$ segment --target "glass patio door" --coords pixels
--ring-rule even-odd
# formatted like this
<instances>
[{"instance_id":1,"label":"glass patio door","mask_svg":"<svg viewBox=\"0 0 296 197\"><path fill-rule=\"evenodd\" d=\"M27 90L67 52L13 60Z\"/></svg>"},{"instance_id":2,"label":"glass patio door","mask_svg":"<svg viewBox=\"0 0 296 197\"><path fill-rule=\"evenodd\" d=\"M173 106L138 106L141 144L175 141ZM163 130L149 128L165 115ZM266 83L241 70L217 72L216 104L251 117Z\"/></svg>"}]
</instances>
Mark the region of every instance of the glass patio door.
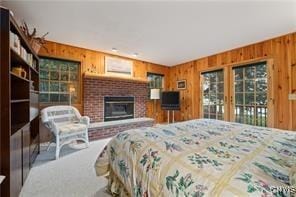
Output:
<instances>
[{"instance_id":1,"label":"glass patio door","mask_svg":"<svg viewBox=\"0 0 296 197\"><path fill-rule=\"evenodd\" d=\"M268 87L268 67L267 62L260 62L260 63L245 65L246 66L234 67L233 70L232 80L233 88L231 97L232 111L232 120L236 122L253 125L262 126L266 127L268 124L268 117L269 113L268 104L269 93L270 91Z\"/></svg>"},{"instance_id":2,"label":"glass patio door","mask_svg":"<svg viewBox=\"0 0 296 197\"><path fill-rule=\"evenodd\" d=\"M205 72L201 74L201 117L205 118L223 120L225 119L224 92L224 71L222 70L217 70L215 71Z\"/></svg>"}]
</instances>

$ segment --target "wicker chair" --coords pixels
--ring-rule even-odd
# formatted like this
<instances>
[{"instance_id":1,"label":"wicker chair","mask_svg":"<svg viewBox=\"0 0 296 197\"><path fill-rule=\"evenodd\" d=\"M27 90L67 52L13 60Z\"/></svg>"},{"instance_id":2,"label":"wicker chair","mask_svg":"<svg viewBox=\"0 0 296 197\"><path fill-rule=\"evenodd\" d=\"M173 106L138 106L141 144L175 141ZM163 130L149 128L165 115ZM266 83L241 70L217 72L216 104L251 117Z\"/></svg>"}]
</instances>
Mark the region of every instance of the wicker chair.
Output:
<instances>
[{"instance_id":1,"label":"wicker chair","mask_svg":"<svg viewBox=\"0 0 296 197\"><path fill-rule=\"evenodd\" d=\"M80 140L85 142L87 147L89 146L88 129L90 122L89 117L85 116L81 116L78 110L71 106L53 106L45 108L41 111L41 115L42 121L49 130L53 133L54 137L52 141L56 143L56 152L55 156L58 160L61 149L64 145L76 140Z\"/></svg>"}]
</instances>

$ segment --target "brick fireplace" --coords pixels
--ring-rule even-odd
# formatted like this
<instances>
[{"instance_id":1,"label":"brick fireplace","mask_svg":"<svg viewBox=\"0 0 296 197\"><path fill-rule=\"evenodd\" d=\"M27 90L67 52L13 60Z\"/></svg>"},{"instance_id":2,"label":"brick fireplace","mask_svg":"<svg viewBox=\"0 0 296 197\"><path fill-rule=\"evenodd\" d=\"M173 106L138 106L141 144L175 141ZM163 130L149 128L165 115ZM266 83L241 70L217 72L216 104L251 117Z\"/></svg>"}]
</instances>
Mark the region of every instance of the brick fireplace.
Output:
<instances>
[{"instance_id":1,"label":"brick fireplace","mask_svg":"<svg viewBox=\"0 0 296 197\"><path fill-rule=\"evenodd\" d=\"M104 122L104 99L107 97L134 97L134 118L140 118L146 116L146 110L147 90L148 92L147 86L147 82L138 80L126 79L109 77L101 76L103 77L95 76L97 77L85 76L83 86L84 84L84 105L83 107L84 111L84 115L89 116L92 122Z\"/></svg>"},{"instance_id":2,"label":"brick fireplace","mask_svg":"<svg viewBox=\"0 0 296 197\"><path fill-rule=\"evenodd\" d=\"M154 125L154 120L150 118L145 118L146 114L147 86L147 82L142 80L126 79L103 76L84 76L84 84L83 82L84 90L84 107L83 105L84 115L89 116L91 121L91 124L89 128L89 140L95 140L113 136L123 131L140 127L150 127ZM120 116L125 117L129 114L133 114L130 119L122 118L111 120L106 118L106 114L109 119L112 114L116 117ZM110 112L110 106L115 109L115 112ZM128 106L131 102L133 104Z\"/></svg>"}]
</instances>

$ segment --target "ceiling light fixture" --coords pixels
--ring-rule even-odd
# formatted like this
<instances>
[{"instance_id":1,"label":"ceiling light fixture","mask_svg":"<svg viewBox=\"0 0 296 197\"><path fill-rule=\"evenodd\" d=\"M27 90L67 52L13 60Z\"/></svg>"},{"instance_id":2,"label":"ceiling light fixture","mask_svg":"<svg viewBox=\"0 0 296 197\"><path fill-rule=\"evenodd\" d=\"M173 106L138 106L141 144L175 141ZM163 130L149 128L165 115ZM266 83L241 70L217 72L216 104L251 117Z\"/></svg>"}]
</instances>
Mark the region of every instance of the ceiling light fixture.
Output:
<instances>
[{"instance_id":1,"label":"ceiling light fixture","mask_svg":"<svg viewBox=\"0 0 296 197\"><path fill-rule=\"evenodd\" d=\"M138 57L139 54L138 53L134 53L133 56L134 57Z\"/></svg>"},{"instance_id":2,"label":"ceiling light fixture","mask_svg":"<svg viewBox=\"0 0 296 197\"><path fill-rule=\"evenodd\" d=\"M118 52L118 49L114 48L112 48L112 52Z\"/></svg>"}]
</instances>

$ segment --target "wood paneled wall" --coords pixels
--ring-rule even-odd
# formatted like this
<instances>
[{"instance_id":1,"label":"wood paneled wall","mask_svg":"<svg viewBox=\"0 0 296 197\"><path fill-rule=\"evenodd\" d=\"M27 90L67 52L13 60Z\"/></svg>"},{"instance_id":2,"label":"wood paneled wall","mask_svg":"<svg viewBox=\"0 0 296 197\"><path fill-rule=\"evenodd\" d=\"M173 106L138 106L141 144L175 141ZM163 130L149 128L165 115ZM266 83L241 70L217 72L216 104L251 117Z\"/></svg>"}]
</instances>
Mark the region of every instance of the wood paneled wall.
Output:
<instances>
[{"instance_id":1,"label":"wood paneled wall","mask_svg":"<svg viewBox=\"0 0 296 197\"><path fill-rule=\"evenodd\" d=\"M296 93L296 33L290 34L279 37L243 47L231 50L221 53L182 64L170 68L170 72L169 85L171 90L176 90L176 81L178 80L187 79L187 89L182 91L181 92L182 106L180 112L176 112L176 120L187 120L196 118L200 118L199 114L200 108L200 74L202 71L213 70L220 68L224 68L229 69L233 66L251 62L254 62L266 59L273 60L274 64L274 96L275 94L274 102L274 127L282 129L296 130L296 100L292 101L288 99L288 94L293 92Z\"/></svg>"},{"instance_id":2,"label":"wood paneled wall","mask_svg":"<svg viewBox=\"0 0 296 197\"><path fill-rule=\"evenodd\" d=\"M81 62L81 82L83 73L87 71L90 66L94 65L98 74L104 74L105 69L104 60L105 56L114 56L114 55L92 50L77 47L59 43L50 41L47 41L45 45L46 51L43 47L38 54L41 56L59 58L69 60L73 60ZM165 79L165 88L168 89L169 85L169 69L168 67L143 61L136 60L123 57L122 58L132 60L134 65L134 69L133 70L135 78L147 79L147 72L163 74ZM146 104L147 112L147 117L151 117L157 119L157 122L161 122L165 121L165 112L161 110L160 105L160 101L157 101L156 113L154 113L154 107L153 101L148 100ZM41 128L41 140L46 142L49 138L49 133L44 129L46 128ZM75 105L82 114L83 112L83 99L80 104Z\"/></svg>"},{"instance_id":3,"label":"wood paneled wall","mask_svg":"<svg viewBox=\"0 0 296 197\"><path fill-rule=\"evenodd\" d=\"M45 46L46 50L44 48L40 50L39 55L43 56L50 57L65 59L79 61L81 62L81 74L85 73L90 66L94 65L98 74L104 74L105 69L104 60L105 56L114 56L114 55L92 50L76 47L51 41L47 41ZM136 60L123 57L120 57L127 59L132 60L134 64L134 68L133 70L135 78L147 79L147 72L163 74L165 77L165 81L170 81L168 80L169 74L169 68L164 66L143 61ZM147 117L155 117L153 111L153 102L148 100L147 105ZM163 112L160 108L159 100L157 103L157 114L159 114L157 118L157 122L162 122L164 117ZM83 99L82 102L76 106L83 114L82 110ZM165 83L167 88L168 88L168 83Z\"/></svg>"},{"instance_id":4,"label":"wood paneled wall","mask_svg":"<svg viewBox=\"0 0 296 197\"><path fill-rule=\"evenodd\" d=\"M130 59L134 61L134 77L146 79L147 72L165 74L165 89L176 90L176 84L177 80L187 79L187 90L181 90L181 98L182 106L180 112L176 112L175 118L177 121L194 119L195 118L200 118L200 73L204 71L213 70L221 68L231 69L232 66L244 64L264 60L272 60L274 63L274 89L275 101L274 108L275 120L274 125L276 128L296 130L296 101L288 100L288 93L296 93L296 33L293 33L279 37L243 47L231 50L178 65L169 68L164 66L142 61ZM48 51L42 49L39 54L43 56L52 57L80 61L82 66L82 75L91 65L95 65L98 73L103 75L104 71L104 57L109 54L49 41L45 44ZM166 121L166 113L160 109L160 101L157 102L157 112L153 113L153 102L147 101L147 116L156 118L158 122ZM77 107L82 110L83 100Z\"/></svg>"}]
</instances>

